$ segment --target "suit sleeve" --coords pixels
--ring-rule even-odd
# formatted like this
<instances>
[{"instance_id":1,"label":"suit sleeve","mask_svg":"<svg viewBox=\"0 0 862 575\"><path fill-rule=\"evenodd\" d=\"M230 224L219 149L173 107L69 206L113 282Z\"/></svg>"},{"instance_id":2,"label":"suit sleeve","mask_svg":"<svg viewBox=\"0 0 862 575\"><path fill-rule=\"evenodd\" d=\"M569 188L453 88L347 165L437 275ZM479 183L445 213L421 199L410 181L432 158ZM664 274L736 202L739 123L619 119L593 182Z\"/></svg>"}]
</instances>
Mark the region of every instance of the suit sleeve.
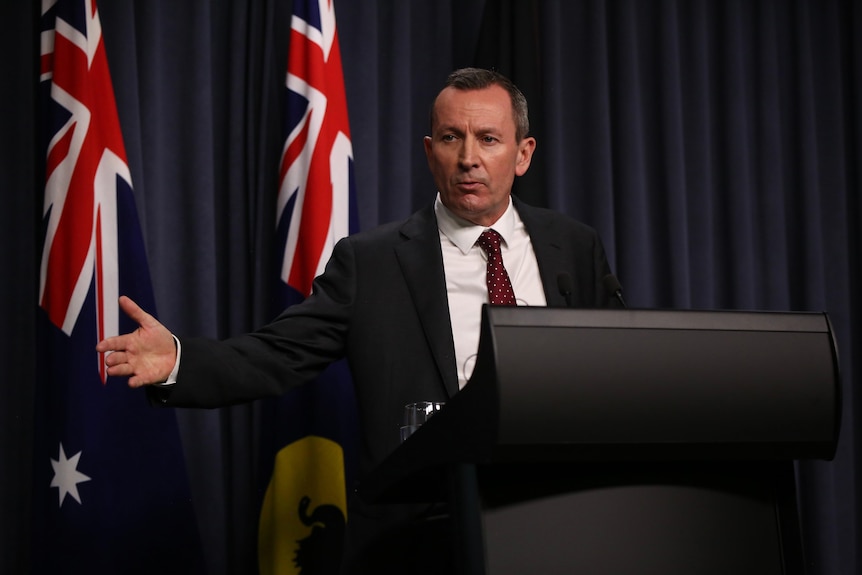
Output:
<instances>
[{"instance_id":1,"label":"suit sleeve","mask_svg":"<svg viewBox=\"0 0 862 575\"><path fill-rule=\"evenodd\" d=\"M344 238L336 246L323 274L315 279L312 295L303 302L288 308L269 324L251 333L221 341L202 338L182 338L183 351L176 384L169 390L155 390L151 394L157 402L170 406L214 408L282 394L289 389L312 380L330 364L344 355L346 339L353 310L355 286L355 262L349 240Z\"/></svg>"}]
</instances>

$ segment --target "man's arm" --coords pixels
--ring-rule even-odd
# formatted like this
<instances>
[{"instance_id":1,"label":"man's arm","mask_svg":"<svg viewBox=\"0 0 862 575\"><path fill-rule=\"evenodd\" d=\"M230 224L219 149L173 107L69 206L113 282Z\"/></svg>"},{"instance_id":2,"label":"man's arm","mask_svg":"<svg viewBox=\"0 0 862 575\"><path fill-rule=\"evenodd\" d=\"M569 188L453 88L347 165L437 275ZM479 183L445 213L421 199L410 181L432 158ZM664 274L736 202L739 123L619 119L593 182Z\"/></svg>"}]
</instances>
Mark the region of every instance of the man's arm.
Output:
<instances>
[{"instance_id":1,"label":"man's arm","mask_svg":"<svg viewBox=\"0 0 862 575\"><path fill-rule=\"evenodd\" d=\"M153 317L142 309L133 300L122 295L119 299L120 309L140 326L132 333L107 338L97 344L96 351L107 354L105 361L108 376L129 376L128 385L133 387L166 382L176 363L176 346L171 332Z\"/></svg>"}]
</instances>

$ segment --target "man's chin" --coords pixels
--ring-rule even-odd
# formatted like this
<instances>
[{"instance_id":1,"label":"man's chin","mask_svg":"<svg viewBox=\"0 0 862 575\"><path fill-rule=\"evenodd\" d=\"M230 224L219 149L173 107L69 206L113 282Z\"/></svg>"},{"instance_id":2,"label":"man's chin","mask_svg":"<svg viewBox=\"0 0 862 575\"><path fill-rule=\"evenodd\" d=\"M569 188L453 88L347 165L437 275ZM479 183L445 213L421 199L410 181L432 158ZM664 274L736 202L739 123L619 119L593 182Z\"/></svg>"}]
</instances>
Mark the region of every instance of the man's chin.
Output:
<instances>
[{"instance_id":1,"label":"man's chin","mask_svg":"<svg viewBox=\"0 0 862 575\"><path fill-rule=\"evenodd\" d=\"M474 203L460 203L456 210L450 210L457 216L473 224L483 226L489 226L495 222L505 210L504 209L498 213L490 206L484 204Z\"/></svg>"}]
</instances>

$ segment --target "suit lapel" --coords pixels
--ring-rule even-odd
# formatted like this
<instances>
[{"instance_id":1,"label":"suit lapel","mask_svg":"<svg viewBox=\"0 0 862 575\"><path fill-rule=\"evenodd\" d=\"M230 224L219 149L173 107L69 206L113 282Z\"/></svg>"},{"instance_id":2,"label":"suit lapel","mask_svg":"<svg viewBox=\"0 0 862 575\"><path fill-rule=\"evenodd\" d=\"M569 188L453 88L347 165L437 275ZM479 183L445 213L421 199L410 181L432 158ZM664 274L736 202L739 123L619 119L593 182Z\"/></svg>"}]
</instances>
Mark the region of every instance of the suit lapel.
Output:
<instances>
[{"instance_id":1,"label":"suit lapel","mask_svg":"<svg viewBox=\"0 0 862 575\"><path fill-rule=\"evenodd\" d=\"M514 204L530 236L532 246L537 260L548 307L566 307L565 299L558 289L558 277L560 273L567 273L571 266L565 255L566 251L559 236L559 232L556 225L548 212L540 211L525 204L513 196Z\"/></svg>"},{"instance_id":2,"label":"suit lapel","mask_svg":"<svg viewBox=\"0 0 862 575\"><path fill-rule=\"evenodd\" d=\"M448 304L439 235L432 207L418 211L406 221L400 230L404 241L396 246L396 254L439 372L450 397L457 393L458 387L454 346Z\"/></svg>"},{"instance_id":3,"label":"suit lapel","mask_svg":"<svg viewBox=\"0 0 862 575\"><path fill-rule=\"evenodd\" d=\"M395 249L397 257L410 292L438 370L450 397L458 391L457 372L440 242L432 205L410 216L400 230L403 240ZM549 214L524 204L515 198L515 205L528 231L537 260L548 307L564 307L566 303L557 286L557 276L571 268L556 225Z\"/></svg>"}]
</instances>

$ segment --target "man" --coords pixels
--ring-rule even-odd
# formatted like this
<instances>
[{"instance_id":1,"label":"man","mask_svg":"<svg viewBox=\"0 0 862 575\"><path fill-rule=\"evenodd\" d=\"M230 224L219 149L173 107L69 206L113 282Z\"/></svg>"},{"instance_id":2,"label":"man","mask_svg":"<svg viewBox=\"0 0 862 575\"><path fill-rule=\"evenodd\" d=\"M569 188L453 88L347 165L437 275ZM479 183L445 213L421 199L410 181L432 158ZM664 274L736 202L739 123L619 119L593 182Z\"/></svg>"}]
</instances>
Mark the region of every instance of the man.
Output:
<instances>
[{"instance_id":1,"label":"man","mask_svg":"<svg viewBox=\"0 0 862 575\"><path fill-rule=\"evenodd\" d=\"M346 355L354 378L361 426L360 473L368 473L399 445L398 425L405 404L418 400L445 401L469 380L478 342L481 304L489 302L485 249L476 244L484 230L494 228L502 237L502 258L518 305L608 307L610 298L601 281L610 271L599 236L591 228L550 210L532 208L510 197L513 180L528 170L536 142L528 133L527 103L520 91L506 78L488 70L466 69L452 73L433 104L430 135L424 141L426 156L438 190L437 201L406 219L340 240L323 274L315 280L313 293L304 303L289 308L270 324L253 333L222 342L193 338L175 339L168 330L127 298L121 298L120 307L141 326L135 332L101 341L96 348L105 353L109 376L128 376L130 387L169 383L154 389L163 404L177 406L215 407L283 393L288 388L310 381L329 363ZM354 497L349 513L349 561L376 533L403 520L403 508L370 506ZM573 279L571 293L564 296L556 284L562 273Z\"/></svg>"}]
</instances>

